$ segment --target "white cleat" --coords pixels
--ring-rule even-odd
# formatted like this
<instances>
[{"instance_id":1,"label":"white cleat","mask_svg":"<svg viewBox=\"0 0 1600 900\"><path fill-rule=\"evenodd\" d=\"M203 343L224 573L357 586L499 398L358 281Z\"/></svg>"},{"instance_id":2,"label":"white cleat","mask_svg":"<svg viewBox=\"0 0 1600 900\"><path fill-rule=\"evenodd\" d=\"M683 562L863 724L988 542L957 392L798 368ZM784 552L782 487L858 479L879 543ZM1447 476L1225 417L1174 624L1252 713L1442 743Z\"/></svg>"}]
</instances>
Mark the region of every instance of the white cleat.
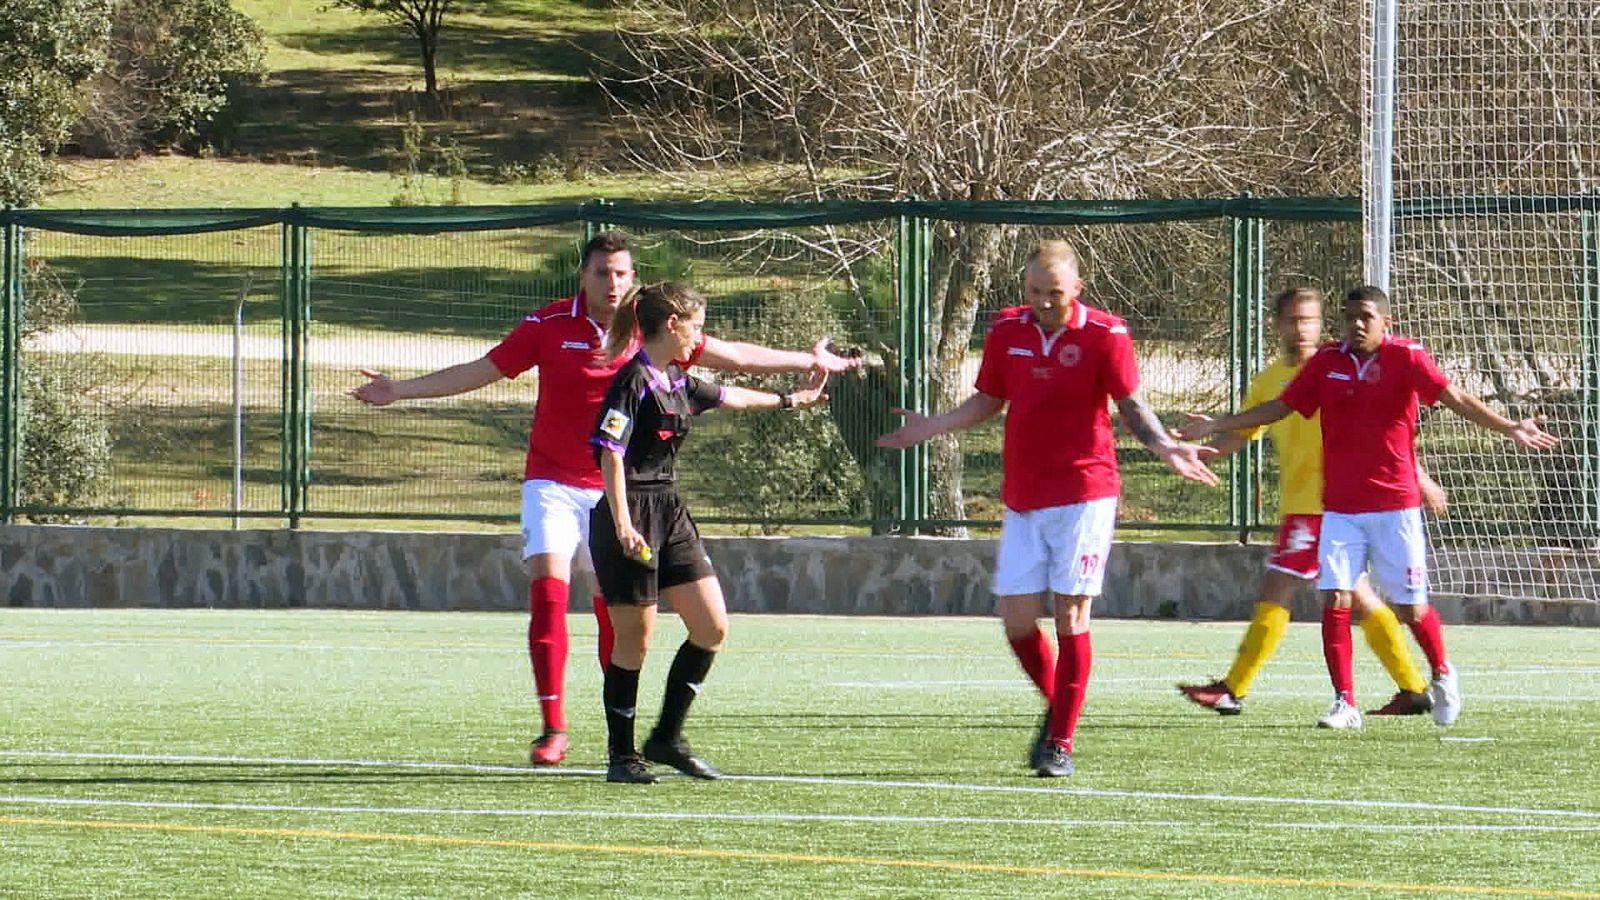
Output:
<instances>
[{"instance_id":1,"label":"white cleat","mask_svg":"<svg viewBox=\"0 0 1600 900\"><path fill-rule=\"evenodd\" d=\"M1318 727L1334 729L1354 729L1362 727L1362 717L1358 708L1348 702L1341 696L1336 696L1333 703L1328 710L1317 722Z\"/></svg>"},{"instance_id":2,"label":"white cleat","mask_svg":"<svg viewBox=\"0 0 1600 900\"><path fill-rule=\"evenodd\" d=\"M1432 717L1437 725L1446 726L1453 724L1461 712L1462 700L1457 670L1450 664L1443 673L1434 677L1430 684L1428 694L1432 704Z\"/></svg>"}]
</instances>

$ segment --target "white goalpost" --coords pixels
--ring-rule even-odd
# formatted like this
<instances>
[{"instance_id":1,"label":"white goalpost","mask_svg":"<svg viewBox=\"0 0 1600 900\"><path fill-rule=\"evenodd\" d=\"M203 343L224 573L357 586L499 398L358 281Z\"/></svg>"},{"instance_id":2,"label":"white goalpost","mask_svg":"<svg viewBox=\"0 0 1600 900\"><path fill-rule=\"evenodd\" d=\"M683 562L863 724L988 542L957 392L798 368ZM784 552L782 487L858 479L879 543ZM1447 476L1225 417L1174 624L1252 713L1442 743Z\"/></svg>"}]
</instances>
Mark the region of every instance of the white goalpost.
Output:
<instances>
[{"instance_id":1,"label":"white goalpost","mask_svg":"<svg viewBox=\"0 0 1600 900\"><path fill-rule=\"evenodd\" d=\"M1363 0L1365 278L1392 293L1396 331L1423 340L1449 376L1511 417L1545 414L1562 444L1553 454L1527 453L1448 414L1425 413L1419 443L1422 459L1451 493L1451 510L1430 524L1435 595L1462 605L1470 619L1472 604L1600 602L1600 218L1600 4L1592 0Z\"/></svg>"}]
</instances>

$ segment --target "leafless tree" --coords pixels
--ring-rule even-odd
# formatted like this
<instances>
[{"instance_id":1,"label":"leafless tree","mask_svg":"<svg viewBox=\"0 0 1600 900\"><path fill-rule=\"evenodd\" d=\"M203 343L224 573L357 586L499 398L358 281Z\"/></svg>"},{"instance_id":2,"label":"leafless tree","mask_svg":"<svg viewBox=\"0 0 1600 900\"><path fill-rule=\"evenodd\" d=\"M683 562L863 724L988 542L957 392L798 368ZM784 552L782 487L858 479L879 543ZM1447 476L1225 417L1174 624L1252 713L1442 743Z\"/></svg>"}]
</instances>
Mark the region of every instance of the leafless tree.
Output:
<instances>
[{"instance_id":1,"label":"leafless tree","mask_svg":"<svg viewBox=\"0 0 1600 900\"><path fill-rule=\"evenodd\" d=\"M1359 79L1354 3L1306 4L1285 0L692 0L631 0L620 20L631 73L612 92L636 128L635 156L666 178L714 168L732 189L748 195L815 199L891 197L1022 200L1225 195L1248 189L1264 193L1350 192L1356 189ZM984 223L944 222L936 229L933 289L934 407L942 410L961 400L967 387L960 375L982 300L1015 236L1015 229ZM961 518L960 459L953 440L934 447L935 517ZM871 248L838 243L840 257Z\"/></svg>"}]
</instances>

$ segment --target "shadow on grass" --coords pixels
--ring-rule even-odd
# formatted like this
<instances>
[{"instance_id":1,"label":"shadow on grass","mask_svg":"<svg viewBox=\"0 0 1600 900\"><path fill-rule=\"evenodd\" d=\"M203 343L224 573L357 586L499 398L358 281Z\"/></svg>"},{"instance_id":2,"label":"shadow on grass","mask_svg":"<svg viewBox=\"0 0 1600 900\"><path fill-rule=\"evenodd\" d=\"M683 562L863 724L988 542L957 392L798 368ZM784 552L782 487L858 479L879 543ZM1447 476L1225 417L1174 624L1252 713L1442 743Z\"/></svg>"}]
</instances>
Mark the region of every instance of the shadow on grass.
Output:
<instances>
[{"instance_id":1,"label":"shadow on grass","mask_svg":"<svg viewBox=\"0 0 1600 900\"><path fill-rule=\"evenodd\" d=\"M507 333L528 311L570 291L570 284L541 278L531 271L464 265L400 266L372 271L355 271L332 264L314 268L312 279L313 341L317 325L350 327L375 331L479 337L493 342ZM224 325L231 323L233 305L246 271L254 271L254 288L246 308L246 323L281 321L276 267L129 256L57 256L49 262L66 283L83 285L78 295L83 323L193 324ZM544 249L535 237L525 242L529 255ZM384 253L381 237L372 237L374 255Z\"/></svg>"},{"instance_id":2,"label":"shadow on grass","mask_svg":"<svg viewBox=\"0 0 1600 900\"><path fill-rule=\"evenodd\" d=\"M623 54L616 33L609 28L575 28L568 25L537 29L447 19L439 34L438 64L444 71L502 74L527 74L552 78L588 79L607 70ZM408 31L373 18L370 25L340 30L292 32L278 35L277 40L288 47L321 55L378 57L383 64L415 66L421 78L421 54L415 39Z\"/></svg>"}]
</instances>

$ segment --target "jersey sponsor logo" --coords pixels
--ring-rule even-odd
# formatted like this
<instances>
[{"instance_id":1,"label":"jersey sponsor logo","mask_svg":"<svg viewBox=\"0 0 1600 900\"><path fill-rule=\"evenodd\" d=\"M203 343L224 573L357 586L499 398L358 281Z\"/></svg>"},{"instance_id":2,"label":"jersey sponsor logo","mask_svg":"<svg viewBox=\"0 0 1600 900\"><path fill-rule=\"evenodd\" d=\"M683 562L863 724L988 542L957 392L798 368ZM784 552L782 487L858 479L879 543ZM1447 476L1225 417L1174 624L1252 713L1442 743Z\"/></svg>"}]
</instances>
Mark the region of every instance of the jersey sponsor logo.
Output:
<instances>
[{"instance_id":1,"label":"jersey sponsor logo","mask_svg":"<svg viewBox=\"0 0 1600 900\"><path fill-rule=\"evenodd\" d=\"M1067 367L1072 367L1078 364L1082 358L1082 349L1079 345L1070 343L1062 346L1057 353L1057 358L1061 365Z\"/></svg>"},{"instance_id":2,"label":"jersey sponsor logo","mask_svg":"<svg viewBox=\"0 0 1600 900\"><path fill-rule=\"evenodd\" d=\"M628 427L631 423L631 419L624 413L615 409L608 409L601 422L600 431L615 440L621 440Z\"/></svg>"},{"instance_id":3,"label":"jersey sponsor logo","mask_svg":"<svg viewBox=\"0 0 1600 900\"><path fill-rule=\"evenodd\" d=\"M1110 333L1115 334L1127 334L1129 331L1127 327L1122 325L1114 326L1110 329Z\"/></svg>"},{"instance_id":4,"label":"jersey sponsor logo","mask_svg":"<svg viewBox=\"0 0 1600 900\"><path fill-rule=\"evenodd\" d=\"M1335 372L1328 372L1326 377L1329 379L1347 381L1353 380L1351 375L1345 373Z\"/></svg>"},{"instance_id":5,"label":"jersey sponsor logo","mask_svg":"<svg viewBox=\"0 0 1600 900\"><path fill-rule=\"evenodd\" d=\"M1033 357L1034 353L1031 349L1022 347L1010 347L1007 351L1008 355L1023 357Z\"/></svg>"},{"instance_id":6,"label":"jersey sponsor logo","mask_svg":"<svg viewBox=\"0 0 1600 900\"><path fill-rule=\"evenodd\" d=\"M567 349L588 350L592 349L591 345L587 342L583 341L567 340L563 340L561 344L561 349Z\"/></svg>"}]
</instances>

